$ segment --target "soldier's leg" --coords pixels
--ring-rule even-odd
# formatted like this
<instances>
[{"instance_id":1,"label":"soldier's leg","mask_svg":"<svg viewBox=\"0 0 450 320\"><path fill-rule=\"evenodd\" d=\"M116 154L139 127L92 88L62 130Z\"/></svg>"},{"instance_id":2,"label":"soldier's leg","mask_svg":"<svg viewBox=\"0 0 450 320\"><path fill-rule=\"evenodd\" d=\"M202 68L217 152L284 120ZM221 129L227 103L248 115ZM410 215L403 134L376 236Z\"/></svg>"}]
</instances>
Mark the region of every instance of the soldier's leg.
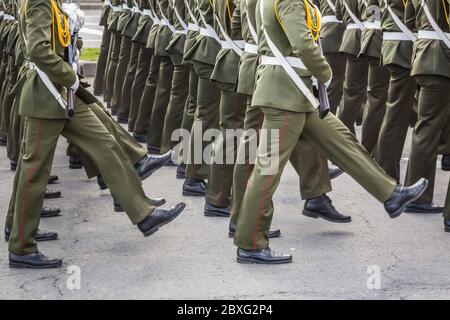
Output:
<instances>
[{"instance_id":1,"label":"soldier's leg","mask_svg":"<svg viewBox=\"0 0 450 320\"><path fill-rule=\"evenodd\" d=\"M216 84L210 81L210 77L213 69L213 66L196 62L194 62L194 68L199 78L197 98L197 108L195 114L190 138L188 156L189 161L186 168L186 177L190 179L199 180L207 179L209 171L209 167L205 162L203 154L205 149L210 142L203 140L203 135L207 129L211 129L218 128L219 120L220 90Z\"/></svg>"},{"instance_id":2,"label":"soldier's leg","mask_svg":"<svg viewBox=\"0 0 450 320\"><path fill-rule=\"evenodd\" d=\"M400 177L400 161L410 121L409 116L412 110L417 85L415 79L410 76L410 70L398 66L392 65L389 67L390 73L389 90L386 108L386 112L380 132L375 154L375 158L380 165L390 176L399 181Z\"/></svg>"},{"instance_id":3,"label":"soldier's leg","mask_svg":"<svg viewBox=\"0 0 450 320\"><path fill-rule=\"evenodd\" d=\"M130 37L123 36L122 38L120 51L119 58L114 80L114 86L113 93L111 101L111 109L118 111L118 117L126 118L127 120L129 113L129 106L121 106L122 99L121 101L122 90L124 81L126 75L131 53L132 41Z\"/></svg>"},{"instance_id":4,"label":"soldier's leg","mask_svg":"<svg viewBox=\"0 0 450 320\"><path fill-rule=\"evenodd\" d=\"M146 135L148 130L150 118L152 113L152 109L154 104L156 89L156 85L158 80L160 63L160 56L153 55L150 66L148 77L146 81L144 91L141 98L138 116L136 120L135 127L135 133L138 134Z\"/></svg>"},{"instance_id":5,"label":"soldier's leg","mask_svg":"<svg viewBox=\"0 0 450 320\"><path fill-rule=\"evenodd\" d=\"M447 119L441 133L440 137L439 154L444 155L450 155L450 108L447 113L446 119Z\"/></svg>"},{"instance_id":6,"label":"soldier's leg","mask_svg":"<svg viewBox=\"0 0 450 320\"><path fill-rule=\"evenodd\" d=\"M161 153L163 154L170 150L172 150L176 143L176 141L172 141L171 137L173 132L181 127L183 116L183 112L186 105L189 88L186 84L189 80L189 65L183 64L176 64L174 68L173 76L171 88L170 101L167 110L164 122L164 125L161 142Z\"/></svg>"},{"instance_id":7,"label":"soldier's leg","mask_svg":"<svg viewBox=\"0 0 450 320\"><path fill-rule=\"evenodd\" d=\"M282 110L270 108L262 108L264 115L264 121L262 126L261 139L254 169L248 183L247 187L240 210L234 242L237 247L247 250L254 250L267 248L269 244L267 233L269 231L273 215L273 205L272 198L278 186L284 168L290 157L297 143L305 123L306 113L294 113ZM263 133L268 136L264 137Z\"/></svg>"},{"instance_id":8,"label":"soldier's leg","mask_svg":"<svg viewBox=\"0 0 450 320\"><path fill-rule=\"evenodd\" d=\"M212 162L210 168L206 193L206 202L221 208L227 208L230 204L230 196L233 180L233 172L239 139L234 135L242 132L245 114L246 96L234 92L234 85L220 83L221 93L220 105L219 110L220 114L219 127L221 133L219 137L215 140L212 157Z\"/></svg>"},{"instance_id":9,"label":"soldier's leg","mask_svg":"<svg viewBox=\"0 0 450 320\"><path fill-rule=\"evenodd\" d=\"M9 245L9 252L16 254L24 254L33 253L37 251L36 243L34 238L39 225L41 210L43 203L44 195L51 169L55 150L58 139L66 121L64 120L55 120L37 119L26 117L24 121L24 130L22 150L22 156L20 160L21 168L17 185L14 215Z\"/></svg>"},{"instance_id":10,"label":"soldier's leg","mask_svg":"<svg viewBox=\"0 0 450 320\"><path fill-rule=\"evenodd\" d=\"M334 114L336 114L337 109L342 99L346 65L347 60L344 54L338 53L332 54L324 54L326 59L332 69L333 73L333 78L331 83L327 90L329 98L330 104L330 111Z\"/></svg>"},{"instance_id":11,"label":"soldier's leg","mask_svg":"<svg viewBox=\"0 0 450 320\"><path fill-rule=\"evenodd\" d=\"M99 56L97 61L96 74L93 83L93 89L95 95L99 95L103 94L104 88L104 76L106 69L108 56L109 48L111 41L111 33L106 25L103 30L102 40L101 42Z\"/></svg>"},{"instance_id":12,"label":"soldier's leg","mask_svg":"<svg viewBox=\"0 0 450 320\"><path fill-rule=\"evenodd\" d=\"M230 224L235 225L237 224L239 212L241 207L243 198L246 190L248 181L253 171L255 160L259 136L259 130L261 127L264 119L264 115L259 107L251 107L251 101L252 97L247 97L247 105L244 123L244 129L238 149L237 154L237 162L234 168L233 174L232 195L232 203L230 213Z\"/></svg>"},{"instance_id":13,"label":"soldier's leg","mask_svg":"<svg viewBox=\"0 0 450 320\"><path fill-rule=\"evenodd\" d=\"M437 156L438 152L440 135L446 119L447 112L450 107L450 81L448 78L436 76L422 76L416 76L417 83L421 86L419 99L418 112L419 119L413 132L412 143L405 184L410 185L422 177L428 178L429 184L425 193L415 202L422 203L431 203L433 198Z\"/></svg>"},{"instance_id":14,"label":"soldier's leg","mask_svg":"<svg viewBox=\"0 0 450 320\"><path fill-rule=\"evenodd\" d=\"M8 208L5 224L5 228L7 228L11 230L13 224L13 220L14 216L16 199L17 193L17 189L19 181L19 179L21 175L21 161L19 161L17 165L12 187L12 191Z\"/></svg>"},{"instance_id":15,"label":"soldier's leg","mask_svg":"<svg viewBox=\"0 0 450 320\"><path fill-rule=\"evenodd\" d=\"M123 113L119 110L119 114L126 114L130 115L131 109L131 101L132 87L135 77L137 69L138 63L139 54L143 46L144 45L138 42L133 42L131 49L130 57L126 72L126 75L123 83L121 96L121 100L120 104L122 107Z\"/></svg>"},{"instance_id":16,"label":"soldier's leg","mask_svg":"<svg viewBox=\"0 0 450 320\"><path fill-rule=\"evenodd\" d=\"M366 94L368 73L368 64L366 60L352 56L347 57L347 62L345 75L343 99L339 113L339 119L349 128L352 133L355 133L355 123L359 115Z\"/></svg>"},{"instance_id":17,"label":"soldier's leg","mask_svg":"<svg viewBox=\"0 0 450 320\"><path fill-rule=\"evenodd\" d=\"M142 92L144 92L145 84L149 73L150 65L152 58L152 50L147 48L142 48L139 53L136 72L131 89L130 111L129 118L129 128L134 132L136 120L138 116L140 103L142 96Z\"/></svg>"},{"instance_id":18,"label":"soldier's leg","mask_svg":"<svg viewBox=\"0 0 450 320\"><path fill-rule=\"evenodd\" d=\"M122 37L120 33L114 32L112 34L112 38L110 54L107 73L105 81L105 85L104 100L109 104L111 104L112 97L114 88L114 84L115 76L118 64L120 52L121 42Z\"/></svg>"},{"instance_id":19,"label":"soldier's leg","mask_svg":"<svg viewBox=\"0 0 450 320\"><path fill-rule=\"evenodd\" d=\"M447 193L445 202L444 213L444 218L446 219L450 219L450 181L449 179L449 184L447 189ZM450 232L450 229L449 230Z\"/></svg>"},{"instance_id":20,"label":"soldier's leg","mask_svg":"<svg viewBox=\"0 0 450 320\"><path fill-rule=\"evenodd\" d=\"M18 162L19 155L20 151L20 121L21 117L19 115L19 103L20 99L14 99L13 106L12 105L10 124L8 130L8 156L10 160Z\"/></svg>"},{"instance_id":21,"label":"soldier's leg","mask_svg":"<svg viewBox=\"0 0 450 320\"><path fill-rule=\"evenodd\" d=\"M164 122L167 109L169 103L174 67L170 58L166 56L160 56L161 61L159 74L154 103L150 119L150 124L148 134L148 143L149 149L156 153L160 152L162 134L164 126Z\"/></svg>"},{"instance_id":22,"label":"soldier's leg","mask_svg":"<svg viewBox=\"0 0 450 320\"><path fill-rule=\"evenodd\" d=\"M133 223L136 224L143 220L154 208L149 202L142 188L140 179L135 170L134 167L123 150L114 138L95 115L89 107L79 100L75 107L76 113L72 120L67 122L63 130L62 135L66 137L80 148L86 155L90 157L97 166L105 182L110 189L112 195L121 205ZM126 189L128 192L121 192Z\"/></svg>"},{"instance_id":23,"label":"soldier's leg","mask_svg":"<svg viewBox=\"0 0 450 320\"><path fill-rule=\"evenodd\" d=\"M362 130L362 135L361 144L371 153L376 145L379 135L380 130L386 110L386 102L388 93L389 77L388 69L384 66L380 66L380 61L376 59L370 59L369 62L368 88L367 93L367 103L364 112Z\"/></svg>"}]
</instances>

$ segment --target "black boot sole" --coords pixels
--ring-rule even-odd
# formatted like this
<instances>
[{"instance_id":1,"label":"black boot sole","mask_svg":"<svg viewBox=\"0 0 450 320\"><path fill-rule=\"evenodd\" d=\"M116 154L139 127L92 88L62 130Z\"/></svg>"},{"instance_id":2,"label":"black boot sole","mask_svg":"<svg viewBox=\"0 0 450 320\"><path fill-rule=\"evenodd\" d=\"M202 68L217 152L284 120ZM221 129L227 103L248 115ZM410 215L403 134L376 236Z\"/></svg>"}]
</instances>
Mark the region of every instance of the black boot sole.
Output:
<instances>
[{"instance_id":1,"label":"black boot sole","mask_svg":"<svg viewBox=\"0 0 450 320\"><path fill-rule=\"evenodd\" d=\"M167 161L163 163L159 166L151 170L142 176L140 176L140 180L143 181L149 177L155 172L165 166L165 164L170 160L167 160Z\"/></svg>"},{"instance_id":2,"label":"black boot sole","mask_svg":"<svg viewBox=\"0 0 450 320\"><path fill-rule=\"evenodd\" d=\"M44 214L46 215L41 214L41 218L49 218L61 216L61 211L57 212L49 214Z\"/></svg>"},{"instance_id":3,"label":"black boot sole","mask_svg":"<svg viewBox=\"0 0 450 320\"><path fill-rule=\"evenodd\" d=\"M251 258L245 258L237 257L237 262L241 264L265 264L270 265L279 264L283 264L292 263L292 259L288 260L270 261L262 261L257 259Z\"/></svg>"},{"instance_id":4,"label":"black boot sole","mask_svg":"<svg viewBox=\"0 0 450 320\"><path fill-rule=\"evenodd\" d=\"M441 170L444 171L450 171L450 167L441 167Z\"/></svg>"},{"instance_id":5,"label":"black boot sole","mask_svg":"<svg viewBox=\"0 0 450 320\"><path fill-rule=\"evenodd\" d=\"M204 197L205 195L205 193L198 193L190 191L187 191L183 190L182 193L183 196L200 197Z\"/></svg>"},{"instance_id":6,"label":"black boot sole","mask_svg":"<svg viewBox=\"0 0 450 320\"><path fill-rule=\"evenodd\" d=\"M71 169L82 169L82 165L76 165L70 164L69 167Z\"/></svg>"},{"instance_id":7,"label":"black boot sole","mask_svg":"<svg viewBox=\"0 0 450 320\"><path fill-rule=\"evenodd\" d=\"M305 216L311 218L318 219L316 218L321 218L327 221L335 223L347 223L351 222L351 218L350 218L346 220L338 220L327 217L317 213L306 210L303 210L302 213Z\"/></svg>"},{"instance_id":8,"label":"black boot sole","mask_svg":"<svg viewBox=\"0 0 450 320\"><path fill-rule=\"evenodd\" d=\"M181 174L177 173L176 175L176 179L185 179L186 178L185 174Z\"/></svg>"},{"instance_id":9,"label":"black boot sole","mask_svg":"<svg viewBox=\"0 0 450 320\"><path fill-rule=\"evenodd\" d=\"M44 199L48 200L49 199L57 199L62 197L62 195L46 195L45 194Z\"/></svg>"},{"instance_id":10,"label":"black boot sole","mask_svg":"<svg viewBox=\"0 0 450 320\"><path fill-rule=\"evenodd\" d=\"M431 211L416 209L410 208L406 208L404 212L406 213L421 214L428 214L432 215L433 214L438 214L443 213L443 209L438 211Z\"/></svg>"},{"instance_id":11,"label":"black boot sole","mask_svg":"<svg viewBox=\"0 0 450 320\"><path fill-rule=\"evenodd\" d=\"M450 227L445 227L445 232L449 232L450 234Z\"/></svg>"},{"instance_id":12,"label":"black boot sole","mask_svg":"<svg viewBox=\"0 0 450 320\"><path fill-rule=\"evenodd\" d=\"M151 229L142 234L145 236L143 237L148 237L152 235L159 230L159 228L171 222L180 215L183 210L184 210L186 206L184 204L175 215L169 220L167 220L157 225Z\"/></svg>"},{"instance_id":13,"label":"black boot sole","mask_svg":"<svg viewBox=\"0 0 450 320\"><path fill-rule=\"evenodd\" d=\"M205 210L204 212L204 216L209 217L220 217L229 218L230 216L230 214L224 214L216 212L212 212L212 211Z\"/></svg>"},{"instance_id":14,"label":"black boot sole","mask_svg":"<svg viewBox=\"0 0 450 320\"><path fill-rule=\"evenodd\" d=\"M20 262L9 262L9 268L14 268L21 269L25 268L34 269L47 269L58 268L62 266L62 263L58 264L47 265L35 266L37 265L32 265Z\"/></svg>"},{"instance_id":15,"label":"black boot sole","mask_svg":"<svg viewBox=\"0 0 450 320\"><path fill-rule=\"evenodd\" d=\"M407 202L400 208L395 212L393 214L389 214L390 218L394 219L395 218L399 217L406 209L408 205L418 199L424 193L428 186L428 181L426 181L425 186L422 190L415 195L411 200Z\"/></svg>"}]
</instances>

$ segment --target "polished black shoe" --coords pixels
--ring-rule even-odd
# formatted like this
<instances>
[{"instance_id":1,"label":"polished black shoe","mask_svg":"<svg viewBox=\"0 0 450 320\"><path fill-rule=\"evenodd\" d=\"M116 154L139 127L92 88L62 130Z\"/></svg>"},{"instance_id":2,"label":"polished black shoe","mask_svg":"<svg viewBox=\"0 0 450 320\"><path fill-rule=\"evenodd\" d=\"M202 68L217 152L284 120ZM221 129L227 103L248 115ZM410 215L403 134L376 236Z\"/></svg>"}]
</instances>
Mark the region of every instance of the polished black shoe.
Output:
<instances>
[{"instance_id":1,"label":"polished black shoe","mask_svg":"<svg viewBox=\"0 0 450 320\"><path fill-rule=\"evenodd\" d=\"M409 204L408 204L404 212L409 213L426 213L424 214L431 213L429 214L438 213L442 213L444 209L442 206L435 206L431 203L423 203L413 202Z\"/></svg>"},{"instance_id":2,"label":"polished black shoe","mask_svg":"<svg viewBox=\"0 0 450 320\"><path fill-rule=\"evenodd\" d=\"M69 168L72 169L81 169L82 167L82 163L80 158L76 156L71 156L69 159Z\"/></svg>"},{"instance_id":3,"label":"polished black shoe","mask_svg":"<svg viewBox=\"0 0 450 320\"><path fill-rule=\"evenodd\" d=\"M112 103L108 102L106 104L107 109L111 109L111 104Z\"/></svg>"},{"instance_id":4,"label":"polished black shoe","mask_svg":"<svg viewBox=\"0 0 450 320\"><path fill-rule=\"evenodd\" d=\"M41 210L41 217L44 218L48 218L53 217L60 216L61 212L62 211L58 208L54 208L44 207Z\"/></svg>"},{"instance_id":5,"label":"polished black shoe","mask_svg":"<svg viewBox=\"0 0 450 320\"><path fill-rule=\"evenodd\" d=\"M155 233L162 226L169 223L173 220L183 211L185 207L185 203L181 202L167 210L167 209L156 208L142 221L137 225L140 231L147 237Z\"/></svg>"},{"instance_id":6,"label":"polished black shoe","mask_svg":"<svg viewBox=\"0 0 450 320\"><path fill-rule=\"evenodd\" d=\"M159 146L151 145L147 145L147 149L150 154L160 154L160 148Z\"/></svg>"},{"instance_id":7,"label":"polished black shoe","mask_svg":"<svg viewBox=\"0 0 450 320\"><path fill-rule=\"evenodd\" d=\"M148 199L150 204L156 207L159 207L165 204L166 202L167 201L163 198L150 198ZM124 212L124 211L121 205L115 199L113 202L115 212Z\"/></svg>"},{"instance_id":8,"label":"polished black shoe","mask_svg":"<svg viewBox=\"0 0 450 320\"><path fill-rule=\"evenodd\" d=\"M12 160L11 162L10 160L10 167L11 171L16 171L18 163L17 162Z\"/></svg>"},{"instance_id":9,"label":"polished black shoe","mask_svg":"<svg viewBox=\"0 0 450 320\"><path fill-rule=\"evenodd\" d=\"M187 178L185 179L182 190L182 195L185 196L205 196L206 190L206 184L203 180L199 180Z\"/></svg>"},{"instance_id":10,"label":"polished black shoe","mask_svg":"<svg viewBox=\"0 0 450 320\"><path fill-rule=\"evenodd\" d=\"M58 191L47 189L45 192L44 200L45 199L56 199L61 197L62 195L63 194L59 191Z\"/></svg>"},{"instance_id":11,"label":"polished black shoe","mask_svg":"<svg viewBox=\"0 0 450 320\"><path fill-rule=\"evenodd\" d=\"M100 190L104 190L108 189L108 187L106 183L104 181L101 175L100 175L98 176L97 177L97 182L100 189Z\"/></svg>"},{"instance_id":12,"label":"polished black shoe","mask_svg":"<svg viewBox=\"0 0 450 320\"><path fill-rule=\"evenodd\" d=\"M119 113L118 115L117 113L117 122L121 124L127 124L128 122L128 117Z\"/></svg>"},{"instance_id":13,"label":"polished black shoe","mask_svg":"<svg viewBox=\"0 0 450 320\"><path fill-rule=\"evenodd\" d=\"M7 145L7 141L6 138L2 137L0 137L0 146L6 146Z\"/></svg>"},{"instance_id":14,"label":"polished black shoe","mask_svg":"<svg viewBox=\"0 0 450 320\"><path fill-rule=\"evenodd\" d=\"M267 232L267 237L270 238L277 238L281 236L281 231L278 229L274 230L271 230ZM235 234L236 226L231 220L229 224L229 229L228 234L229 238L234 238Z\"/></svg>"},{"instance_id":15,"label":"polished black shoe","mask_svg":"<svg viewBox=\"0 0 450 320\"><path fill-rule=\"evenodd\" d=\"M141 133L143 134L135 132L134 131L133 136L137 142L138 141L140 143L147 143L147 133Z\"/></svg>"},{"instance_id":16,"label":"polished black shoe","mask_svg":"<svg viewBox=\"0 0 450 320\"><path fill-rule=\"evenodd\" d=\"M442 156L441 165L441 169L444 171L450 171L450 154L447 154Z\"/></svg>"},{"instance_id":17,"label":"polished black shoe","mask_svg":"<svg viewBox=\"0 0 450 320\"><path fill-rule=\"evenodd\" d=\"M38 229L36 234L35 236L35 240L38 242L50 241L57 240L58 238L58 234L55 232L47 231ZM5 235L5 240L8 241L9 241L11 232L9 228L5 227L4 231Z\"/></svg>"},{"instance_id":18,"label":"polished black shoe","mask_svg":"<svg viewBox=\"0 0 450 320\"><path fill-rule=\"evenodd\" d=\"M329 167L329 171L330 179L332 180L338 177L339 176L345 172L340 168L337 166L333 165Z\"/></svg>"},{"instance_id":19,"label":"polished black shoe","mask_svg":"<svg viewBox=\"0 0 450 320\"><path fill-rule=\"evenodd\" d=\"M283 264L292 262L292 256L289 254L277 254L269 248L256 250L246 250L239 248L237 250L237 262L244 264Z\"/></svg>"},{"instance_id":20,"label":"polished black shoe","mask_svg":"<svg viewBox=\"0 0 450 320\"><path fill-rule=\"evenodd\" d=\"M336 223L347 223L351 222L351 216L345 216L339 213L335 208L332 203L331 199L325 195L321 196L317 197L306 200L302 214L305 216L312 218L322 218L328 221Z\"/></svg>"},{"instance_id":21,"label":"polished black shoe","mask_svg":"<svg viewBox=\"0 0 450 320\"><path fill-rule=\"evenodd\" d=\"M204 210L204 215L210 217L229 217L230 215L230 209L227 207L218 207L206 201L205 203Z\"/></svg>"},{"instance_id":22,"label":"polished black shoe","mask_svg":"<svg viewBox=\"0 0 450 320\"><path fill-rule=\"evenodd\" d=\"M186 175L186 165L182 164L184 165L178 165L176 171L176 178L179 179L184 179L186 178L185 173Z\"/></svg>"},{"instance_id":23,"label":"polished black shoe","mask_svg":"<svg viewBox=\"0 0 450 320\"><path fill-rule=\"evenodd\" d=\"M62 259L56 259L50 258L46 256L39 252L34 253L22 255L18 255L10 253L9 256L9 268L22 268L41 269L54 268L58 268L62 266Z\"/></svg>"},{"instance_id":24,"label":"polished black shoe","mask_svg":"<svg viewBox=\"0 0 450 320\"><path fill-rule=\"evenodd\" d=\"M103 91L101 90L94 90L93 93L95 96L102 96L103 95Z\"/></svg>"},{"instance_id":25,"label":"polished black shoe","mask_svg":"<svg viewBox=\"0 0 450 320\"><path fill-rule=\"evenodd\" d=\"M128 129L127 129L129 133L133 133L134 131L134 124L131 124L129 121L128 125Z\"/></svg>"},{"instance_id":26,"label":"polished black shoe","mask_svg":"<svg viewBox=\"0 0 450 320\"><path fill-rule=\"evenodd\" d=\"M112 108L113 107L110 107L111 111L111 115L116 116L118 115L118 111L117 110Z\"/></svg>"},{"instance_id":27,"label":"polished black shoe","mask_svg":"<svg viewBox=\"0 0 450 320\"><path fill-rule=\"evenodd\" d=\"M163 166L170 167L177 167L177 165L172 159L172 151L171 153L171 157L168 162L165 162L167 163Z\"/></svg>"},{"instance_id":28,"label":"polished black shoe","mask_svg":"<svg viewBox=\"0 0 450 320\"><path fill-rule=\"evenodd\" d=\"M48 184L57 184L59 181L59 177L56 175L51 175L48 180Z\"/></svg>"},{"instance_id":29,"label":"polished black shoe","mask_svg":"<svg viewBox=\"0 0 450 320\"><path fill-rule=\"evenodd\" d=\"M170 160L171 156L171 152L170 151L162 155L147 155L135 165L136 172L142 180L144 180L154 173L154 172L162 167Z\"/></svg>"},{"instance_id":30,"label":"polished black shoe","mask_svg":"<svg viewBox=\"0 0 450 320\"><path fill-rule=\"evenodd\" d=\"M444 218L444 228L445 232L450 232L450 219Z\"/></svg>"},{"instance_id":31,"label":"polished black shoe","mask_svg":"<svg viewBox=\"0 0 450 320\"><path fill-rule=\"evenodd\" d=\"M395 218L401 215L409 204L413 202L421 196L425 191L428 186L428 180L424 178L420 178L415 184L408 187L404 187L400 185L397 185L394 191L388 200L384 204L385 209L391 218Z\"/></svg>"}]
</instances>

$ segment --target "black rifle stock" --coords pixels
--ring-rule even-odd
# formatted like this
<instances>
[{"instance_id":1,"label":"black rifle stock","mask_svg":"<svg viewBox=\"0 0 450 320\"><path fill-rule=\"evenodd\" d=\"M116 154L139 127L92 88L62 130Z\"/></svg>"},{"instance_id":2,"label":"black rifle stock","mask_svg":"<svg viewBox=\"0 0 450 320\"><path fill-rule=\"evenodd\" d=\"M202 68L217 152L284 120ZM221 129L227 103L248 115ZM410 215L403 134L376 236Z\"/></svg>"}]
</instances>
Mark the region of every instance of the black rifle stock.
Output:
<instances>
[{"instance_id":1,"label":"black rifle stock","mask_svg":"<svg viewBox=\"0 0 450 320\"><path fill-rule=\"evenodd\" d=\"M323 83L318 82L318 88L319 108L318 106L319 114L320 118L323 119L326 117L330 110L330 106L327 89ZM321 47L320 37L318 40L318 44L321 51L322 51L322 45Z\"/></svg>"}]
</instances>

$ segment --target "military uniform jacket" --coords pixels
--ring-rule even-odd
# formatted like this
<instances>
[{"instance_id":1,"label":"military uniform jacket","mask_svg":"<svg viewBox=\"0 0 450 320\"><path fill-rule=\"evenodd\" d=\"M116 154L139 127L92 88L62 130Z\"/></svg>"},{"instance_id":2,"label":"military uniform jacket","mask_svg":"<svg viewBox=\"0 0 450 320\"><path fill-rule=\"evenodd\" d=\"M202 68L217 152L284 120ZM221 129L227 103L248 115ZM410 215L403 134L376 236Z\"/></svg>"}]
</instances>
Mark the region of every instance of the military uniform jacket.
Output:
<instances>
[{"instance_id":1,"label":"military uniform jacket","mask_svg":"<svg viewBox=\"0 0 450 320\"><path fill-rule=\"evenodd\" d=\"M380 59L381 55L381 49L383 38L381 30L379 26L381 23L381 15L382 7L385 6L380 3L384 0L365 0L366 2L365 10L363 16L363 21L371 24L375 23L379 25L375 28L367 27L362 31L362 37L361 50L360 55L377 59Z\"/></svg>"},{"instance_id":2,"label":"military uniform jacket","mask_svg":"<svg viewBox=\"0 0 450 320\"><path fill-rule=\"evenodd\" d=\"M189 51L185 53L185 59L196 61L214 66L215 64L217 55L221 48L221 44L214 39L210 37L198 34L195 42ZM213 14L213 10L214 10L212 1L208 0L198 0L198 6L199 16L203 16L207 24L211 26L215 25ZM200 27L205 27L201 18L199 22Z\"/></svg>"},{"instance_id":3,"label":"military uniform jacket","mask_svg":"<svg viewBox=\"0 0 450 320\"><path fill-rule=\"evenodd\" d=\"M345 30L345 26L343 23L335 22L330 22L326 23L322 22L321 32L320 34L322 49L325 54L332 54L339 53L339 50L342 43L343 35ZM329 4L328 1L335 5L337 0L319 0L318 3L323 17L329 17L336 16L336 13L333 9Z\"/></svg>"},{"instance_id":4,"label":"military uniform jacket","mask_svg":"<svg viewBox=\"0 0 450 320\"><path fill-rule=\"evenodd\" d=\"M413 43L412 41L384 40L382 44L381 53L381 61L382 65L387 65L392 64L397 65L406 69L411 69L411 63ZM382 13L382 24L381 22L382 32L401 32L400 28L396 24L386 8ZM402 22L404 21L406 8L404 0L388 0L388 3L392 9Z\"/></svg>"},{"instance_id":5,"label":"military uniform jacket","mask_svg":"<svg viewBox=\"0 0 450 320\"><path fill-rule=\"evenodd\" d=\"M54 27L54 33L52 33L52 13L50 1L46 0L28 0L26 6L22 6L19 21L19 33L25 59L33 63L43 71L60 91L63 97L66 96L64 88L70 87L76 82L76 74L69 64L63 60L64 54L64 49L60 44L58 40L58 29ZM41 80L36 71L30 69L24 73L24 81L20 101L19 113L26 116L38 118L51 119L63 119L67 118L67 114L66 110L62 108ZM56 47L52 48L53 39L55 39ZM58 8L62 11L61 4L57 1Z\"/></svg>"},{"instance_id":6,"label":"military uniform jacket","mask_svg":"<svg viewBox=\"0 0 450 320\"><path fill-rule=\"evenodd\" d=\"M127 20L122 31L122 35L128 38L133 38L137 31L139 23L140 18L142 14L141 13L139 7L134 8L133 4L133 9L128 21ZM130 1L131 2L132 5L132 1Z\"/></svg>"},{"instance_id":7,"label":"military uniform jacket","mask_svg":"<svg viewBox=\"0 0 450 320\"><path fill-rule=\"evenodd\" d=\"M117 32L121 33L123 36L123 32L129 20L131 19L132 15L131 6L132 8L132 1L128 0L120 2L122 3L123 9L119 16L117 23Z\"/></svg>"},{"instance_id":8,"label":"military uniform jacket","mask_svg":"<svg viewBox=\"0 0 450 320\"><path fill-rule=\"evenodd\" d=\"M302 60L307 70L293 68L312 91L312 76L316 77L321 83L325 83L331 79L332 71L314 40L306 22L306 7L302 1L292 0L264 0L264 19L262 22L258 6L257 11L258 39L259 37L258 52L261 55L273 56L265 39L261 27L262 23L271 39L284 56L298 57ZM260 65L257 70L256 89L252 101L252 106L263 106L295 112L312 112L316 110L308 101L280 65Z\"/></svg>"},{"instance_id":9,"label":"military uniform jacket","mask_svg":"<svg viewBox=\"0 0 450 320\"><path fill-rule=\"evenodd\" d=\"M240 60L239 72L237 88L237 92L243 94L251 96L255 89L255 84L256 72L258 64L259 56L255 54L244 52ZM242 31L242 36L245 42L256 46L256 39L253 39L249 28L248 21L249 19L256 31L256 20L255 13L257 2L257 0L240 0L240 9L237 13L237 17L240 16Z\"/></svg>"},{"instance_id":10,"label":"military uniform jacket","mask_svg":"<svg viewBox=\"0 0 450 320\"><path fill-rule=\"evenodd\" d=\"M108 30L114 33L117 32L117 27L118 21L122 12L118 11L111 10L108 16L107 27L108 25ZM117 7L122 5L122 2L119 0L112 0L111 3L112 6Z\"/></svg>"},{"instance_id":11,"label":"military uniform jacket","mask_svg":"<svg viewBox=\"0 0 450 320\"><path fill-rule=\"evenodd\" d=\"M172 32L169 26L162 24L159 28L156 35L155 40L155 55L162 56L169 56L166 50L170 42L172 36ZM159 18L163 21L163 14L172 26L174 23L173 10L169 3L170 0L157 0L157 10Z\"/></svg>"},{"instance_id":12,"label":"military uniform jacket","mask_svg":"<svg viewBox=\"0 0 450 320\"><path fill-rule=\"evenodd\" d=\"M155 43L156 37L161 26L161 25L157 23L153 23L153 24L150 29L147 41L147 43L146 47L151 49L155 49ZM158 14L159 9L156 0L149 0L150 9L151 9L153 13L156 17L160 16Z\"/></svg>"},{"instance_id":13,"label":"military uniform jacket","mask_svg":"<svg viewBox=\"0 0 450 320\"><path fill-rule=\"evenodd\" d=\"M185 12L186 22L199 25L198 24L200 20L200 17L199 12L197 6L197 0L187 0L188 7L185 6ZM196 40L199 33L198 31L190 30L189 30L186 36L183 52L183 59L184 63L191 63L190 59L187 58L187 56L190 51L195 44L197 40ZM195 19L195 22L191 17L189 11L190 10Z\"/></svg>"},{"instance_id":14,"label":"military uniform jacket","mask_svg":"<svg viewBox=\"0 0 450 320\"><path fill-rule=\"evenodd\" d=\"M132 39L132 41L137 42L144 44L146 44L148 39L150 30L153 24L153 20L151 19L149 15L143 14L139 17L138 26L135 34ZM141 0L139 6L139 7L141 11L150 9L150 6L147 0Z\"/></svg>"},{"instance_id":15,"label":"military uniform jacket","mask_svg":"<svg viewBox=\"0 0 450 320\"><path fill-rule=\"evenodd\" d=\"M187 30L184 30L182 23L187 24L186 10L184 0L169 0L169 3L172 3L173 7L173 13L174 27L176 31L172 35L168 46L167 46L166 50L171 57L172 61L177 64L181 64L183 62L183 58L186 35ZM178 14L179 18L175 12L175 9ZM181 18L182 22L178 20Z\"/></svg>"},{"instance_id":16,"label":"military uniform jacket","mask_svg":"<svg viewBox=\"0 0 450 320\"><path fill-rule=\"evenodd\" d=\"M109 15L111 11L111 7L110 5L105 3L102 8L101 11L100 20L99 25L102 26L106 26L107 24Z\"/></svg>"},{"instance_id":17,"label":"military uniform jacket","mask_svg":"<svg viewBox=\"0 0 450 320\"><path fill-rule=\"evenodd\" d=\"M238 80L240 56L232 49L228 49L222 48L219 52L217 56L214 69L210 79L218 82L236 85ZM215 0L214 3L215 11L222 26L232 40L242 40L242 36L240 14L239 12L240 8L239 0L237 1L237 5L234 4L233 0ZM216 29L222 40L224 39L216 20Z\"/></svg>"},{"instance_id":18,"label":"military uniform jacket","mask_svg":"<svg viewBox=\"0 0 450 320\"><path fill-rule=\"evenodd\" d=\"M346 26L349 24L354 23L349 14L343 5L343 1L346 1L349 7L358 19L362 21L363 17L363 13L365 8L365 4L362 0L336 0L336 13L337 19L343 21ZM362 31L359 29L346 29L343 34L342 44L341 45L339 51L340 52L348 54L355 56L359 55L361 51L361 37Z\"/></svg>"},{"instance_id":19,"label":"military uniform jacket","mask_svg":"<svg viewBox=\"0 0 450 320\"><path fill-rule=\"evenodd\" d=\"M413 49L412 68L411 75L439 75L450 78L450 51L442 41L426 39L418 39L414 44ZM427 18L419 0L410 0L407 6L405 19L410 29L415 22L416 30L427 30L432 31L433 29ZM446 19L444 8L442 1L432 0L425 0L434 18L442 30L448 34L450 31L450 27ZM448 6L446 11L449 12Z\"/></svg>"}]
</instances>

